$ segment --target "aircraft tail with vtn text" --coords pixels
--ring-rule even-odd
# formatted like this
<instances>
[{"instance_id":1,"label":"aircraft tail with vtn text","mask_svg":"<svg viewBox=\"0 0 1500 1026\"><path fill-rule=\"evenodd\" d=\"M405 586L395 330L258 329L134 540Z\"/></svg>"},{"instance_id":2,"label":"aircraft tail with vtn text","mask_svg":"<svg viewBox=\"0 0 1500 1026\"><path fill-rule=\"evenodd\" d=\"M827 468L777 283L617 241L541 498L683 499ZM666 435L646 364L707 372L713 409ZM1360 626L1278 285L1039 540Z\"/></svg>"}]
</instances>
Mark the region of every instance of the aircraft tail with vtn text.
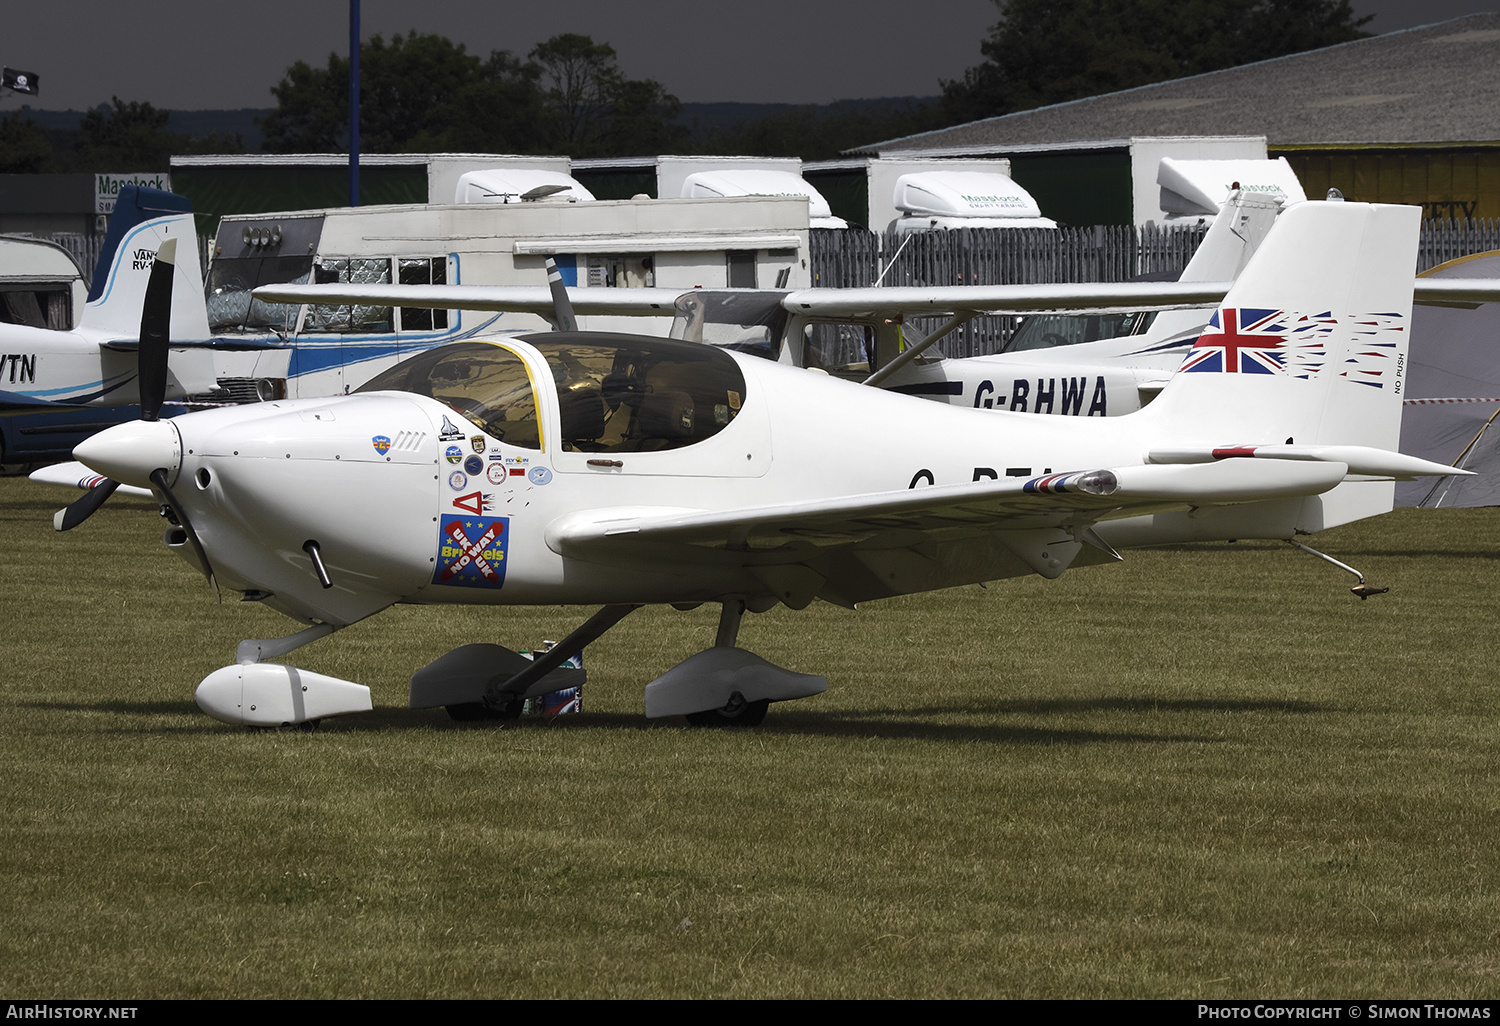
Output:
<instances>
[{"instance_id":1,"label":"aircraft tail with vtn text","mask_svg":"<svg viewBox=\"0 0 1500 1026\"><path fill-rule=\"evenodd\" d=\"M206 342L210 338L192 206L184 196L129 184L119 191L85 306L79 318L80 331L92 338L136 340L139 332L142 307L157 249L170 237L178 240L169 337L175 342Z\"/></svg>"},{"instance_id":2,"label":"aircraft tail with vtn text","mask_svg":"<svg viewBox=\"0 0 1500 1026\"><path fill-rule=\"evenodd\" d=\"M1329 461L1349 464L1346 481L1325 494L1304 499L1288 524L1293 533L1313 532L1391 510L1395 478L1435 472L1433 465L1397 453L1408 352L1420 211L1417 207L1307 201L1284 211L1158 399L1138 415L1149 425L1150 463L1201 463L1238 458Z\"/></svg>"}]
</instances>

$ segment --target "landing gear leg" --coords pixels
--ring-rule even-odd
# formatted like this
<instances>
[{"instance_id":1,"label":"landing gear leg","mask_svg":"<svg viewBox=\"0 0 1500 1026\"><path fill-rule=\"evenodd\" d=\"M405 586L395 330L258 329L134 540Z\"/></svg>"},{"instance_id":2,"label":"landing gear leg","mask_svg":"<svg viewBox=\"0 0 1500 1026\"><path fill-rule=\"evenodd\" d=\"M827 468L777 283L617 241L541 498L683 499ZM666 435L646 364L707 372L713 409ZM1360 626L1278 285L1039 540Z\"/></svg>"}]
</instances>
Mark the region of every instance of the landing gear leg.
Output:
<instances>
[{"instance_id":1,"label":"landing gear leg","mask_svg":"<svg viewBox=\"0 0 1500 1026\"><path fill-rule=\"evenodd\" d=\"M769 699L748 702L740 691L734 691L725 705L719 708L686 714L689 725L704 727L750 727L760 725L764 720L769 704ZM730 600L723 604L715 645L715 649L734 649L745 608L745 603L741 600Z\"/></svg>"}]
</instances>

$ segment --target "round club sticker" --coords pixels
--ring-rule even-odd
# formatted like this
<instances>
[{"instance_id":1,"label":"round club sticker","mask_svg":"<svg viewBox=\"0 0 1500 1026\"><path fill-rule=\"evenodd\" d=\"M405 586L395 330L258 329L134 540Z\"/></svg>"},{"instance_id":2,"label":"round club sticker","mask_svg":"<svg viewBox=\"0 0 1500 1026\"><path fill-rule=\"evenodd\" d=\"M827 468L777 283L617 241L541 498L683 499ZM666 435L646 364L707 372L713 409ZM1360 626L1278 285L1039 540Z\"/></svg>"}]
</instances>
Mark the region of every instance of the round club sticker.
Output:
<instances>
[{"instance_id":1,"label":"round club sticker","mask_svg":"<svg viewBox=\"0 0 1500 1026\"><path fill-rule=\"evenodd\" d=\"M463 460L464 455L461 449L455 445L451 445L446 448L445 454L447 461L451 464L458 464Z\"/></svg>"},{"instance_id":2,"label":"round club sticker","mask_svg":"<svg viewBox=\"0 0 1500 1026\"><path fill-rule=\"evenodd\" d=\"M484 462L478 455L470 455L464 462L464 470L471 475L478 475L482 473L484 468Z\"/></svg>"},{"instance_id":3,"label":"round club sticker","mask_svg":"<svg viewBox=\"0 0 1500 1026\"><path fill-rule=\"evenodd\" d=\"M507 477L507 471L504 465L497 463L490 463L487 469L486 475L489 481L494 484L500 484L504 483Z\"/></svg>"},{"instance_id":4,"label":"round club sticker","mask_svg":"<svg viewBox=\"0 0 1500 1026\"><path fill-rule=\"evenodd\" d=\"M461 470L454 470L448 479L450 487L454 490L462 490L468 485L468 476Z\"/></svg>"},{"instance_id":5,"label":"round club sticker","mask_svg":"<svg viewBox=\"0 0 1500 1026\"><path fill-rule=\"evenodd\" d=\"M530 469L527 475L528 479L535 485L545 485L552 479L552 472L546 467L538 466Z\"/></svg>"}]
</instances>

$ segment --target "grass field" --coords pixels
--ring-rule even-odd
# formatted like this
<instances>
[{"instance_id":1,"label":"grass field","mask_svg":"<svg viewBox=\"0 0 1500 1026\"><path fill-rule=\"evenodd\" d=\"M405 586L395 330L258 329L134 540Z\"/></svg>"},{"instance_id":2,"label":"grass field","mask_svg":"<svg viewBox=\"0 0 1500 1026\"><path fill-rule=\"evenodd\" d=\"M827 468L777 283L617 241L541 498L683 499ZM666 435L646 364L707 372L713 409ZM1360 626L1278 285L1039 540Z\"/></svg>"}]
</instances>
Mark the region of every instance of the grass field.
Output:
<instances>
[{"instance_id":1,"label":"grass field","mask_svg":"<svg viewBox=\"0 0 1500 1026\"><path fill-rule=\"evenodd\" d=\"M0 692L1 993L17 997L830 996L1187 997L1500 997L1500 774L1495 613L1500 510L1403 511L1322 535L1315 543L1393 590L1365 603L1350 597L1348 575L1284 545L1249 543L1129 552L1125 564L871 604L857 613L825 605L747 618L740 643L778 664L830 677L826 695L773 707L763 729L713 732L642 719L641 686L712 640L717 609L640 611L588 650L584 715L492 727L404 709L408 675L453 646L483 639L521 648L562 635L590 611L396 608L295 653L298 665L370 684L377 710L306 733L244 731L209 720L191 702L197 681L231 659L239 639L287 634L293 623L253 604L214 605L201 579L157 543L162 526L149 502L117 497L80 530L56 536L49 517L67 496L20 479L0 479L0 569L7 663Z\"/></svg>"}]
</instances>

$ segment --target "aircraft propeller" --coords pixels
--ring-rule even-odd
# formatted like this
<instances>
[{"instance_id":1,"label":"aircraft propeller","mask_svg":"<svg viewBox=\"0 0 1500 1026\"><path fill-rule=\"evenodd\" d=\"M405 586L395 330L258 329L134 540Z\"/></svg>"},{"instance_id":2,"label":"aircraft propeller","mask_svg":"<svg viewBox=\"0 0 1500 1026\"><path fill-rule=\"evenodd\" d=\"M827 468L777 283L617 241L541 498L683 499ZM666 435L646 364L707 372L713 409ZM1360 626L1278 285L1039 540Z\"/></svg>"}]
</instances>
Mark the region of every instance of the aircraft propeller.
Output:
<instances>
[{"instance_id":1,"label":"aircraft propeller","mask_svg":"<svg viewBox=\"0 0 1500 1026\"><path fill-rule=\"evenodd\" d=\"M175 256L177 239L169 238L161 244L153 264L144 300L137 353L141 422L157 422L165 398ZM54 515L54 528L58 531L70 530L86 520L115 492L121 482L107 478L76 501ZM180 522L183 518L180 507L166 485L164 472L159 482L153 473L151 479L167 498L167 505ZM184 525L184 530L206 568L208 562L192 530ZM212 570L205 570L212 579Z\"/></svg>"}]
</instances>

